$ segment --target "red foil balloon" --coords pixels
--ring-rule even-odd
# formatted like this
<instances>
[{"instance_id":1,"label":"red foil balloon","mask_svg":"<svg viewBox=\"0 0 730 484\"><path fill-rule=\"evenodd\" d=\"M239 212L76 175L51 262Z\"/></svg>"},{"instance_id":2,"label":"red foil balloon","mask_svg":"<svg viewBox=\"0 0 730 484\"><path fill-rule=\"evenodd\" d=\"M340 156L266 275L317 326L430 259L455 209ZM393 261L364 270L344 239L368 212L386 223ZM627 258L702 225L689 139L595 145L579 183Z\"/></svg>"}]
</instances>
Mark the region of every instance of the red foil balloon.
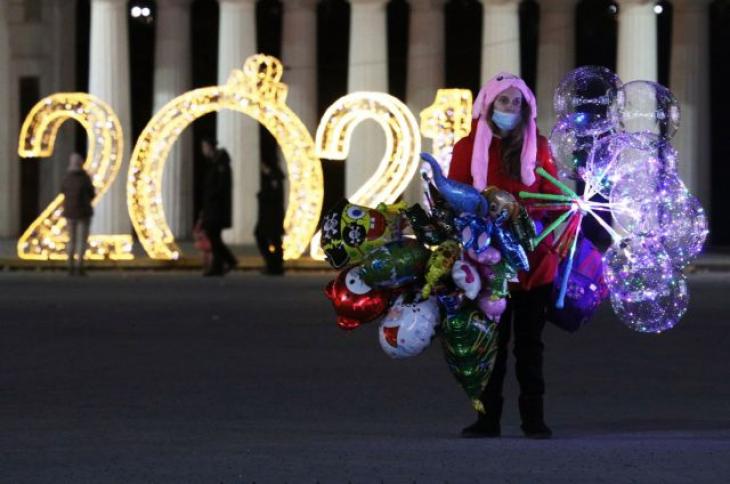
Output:
<instances>
[{"instance_id":1,"label":"red foil balloon","mask_svg":"<svg viewBox=\"0 0 730 484\"><path fill-rule=\"evenodd\" d=\"M337 324L341 329L351 330L357 328L360 324L372 321L386 312L389 306L391 292L384 290L375 290L363 282L359 275L360 267L358 266L341 271L337 278L329 283L325 289L325 294L332 303L337 315Z\"/></svg>"}]
</instances>

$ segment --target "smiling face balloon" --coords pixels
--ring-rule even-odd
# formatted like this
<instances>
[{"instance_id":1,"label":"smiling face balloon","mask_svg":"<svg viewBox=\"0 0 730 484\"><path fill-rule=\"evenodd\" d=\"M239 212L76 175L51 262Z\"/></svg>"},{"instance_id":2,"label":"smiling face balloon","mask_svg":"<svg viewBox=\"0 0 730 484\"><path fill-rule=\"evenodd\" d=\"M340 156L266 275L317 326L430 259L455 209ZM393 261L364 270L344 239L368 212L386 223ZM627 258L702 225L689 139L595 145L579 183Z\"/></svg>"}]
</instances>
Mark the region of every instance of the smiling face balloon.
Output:
<instances>
[{"instance_id":1,"label":"smiling face balloon","mask_svg":"<svg viewBox=\"0 0 730 484\"><path fill-rule=\"evenodd\" d=\"M364 256L371 250L381 246L392 238L393 227L398 223L395 219L398 215L350 203L347 199L343 199L325 215L322 231L321 245L328 261L333 268L341 268L348 264L353 264L361 262Z\"/></svg>"},{"instance_id":2,"label":"smiling face balloon","mask_svg":"<svg viewBox=\"0 0 730 484\"><path fill-rule=\"evenodd\" d=\"M380 316L388 309L390 297L390 291L375 290L363 282L360 276L360 267L354 267L341 272L336 279L330 282L325 289L325 294L332 303L337 315L337 324L340 328L349 330L357 328L360 324L372 321Z\"/></svg>"},{"instance_id":3,"label":"smiling face balloon","mask_svg":"<svg viewBox=\"0 0 730 484\"><path fill-rule=\"evenodd\" d=\"M417 302L406 304L401 297L394 303L381 323L379 330L379 340L383 351L391 357L397 359L415 356L424 351L430 344L435 334L435 329L441 321L437 302L432 298Z\"/></svg>"}]
</instances>

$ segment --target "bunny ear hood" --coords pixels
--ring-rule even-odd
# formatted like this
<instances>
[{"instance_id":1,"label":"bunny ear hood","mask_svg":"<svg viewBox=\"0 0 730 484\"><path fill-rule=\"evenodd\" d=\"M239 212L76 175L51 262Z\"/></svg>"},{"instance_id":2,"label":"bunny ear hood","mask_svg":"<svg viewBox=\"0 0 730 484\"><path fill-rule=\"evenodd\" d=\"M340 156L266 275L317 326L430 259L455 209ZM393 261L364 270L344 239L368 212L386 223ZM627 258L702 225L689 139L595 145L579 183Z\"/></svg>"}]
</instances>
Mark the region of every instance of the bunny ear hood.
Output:
<instances>
[{"instance_id":1,"label":"bunny ear hood","mask_svg":"<svg viewBox=\"0 0 730 484\"><path fill-rule=\"evenodd\" d=\"M488 81L479 92L473 106L473 119L478 119L471 162L471 171L473 182L473 186L479 190L486 189L489 158L489 147L492 140L493 134L487 120L488 108L500 92L511 87L515 87L522 93L524 100L530 107L530 118L525 125L523 136L523 146L521 154L521 177L522 183L529 186L535 182L534 170L536 165L537 145L537 129L536 124L537 106L534 94L524 82L523 80L509 73L500 73Z\"/></svg>"}]
</instances>

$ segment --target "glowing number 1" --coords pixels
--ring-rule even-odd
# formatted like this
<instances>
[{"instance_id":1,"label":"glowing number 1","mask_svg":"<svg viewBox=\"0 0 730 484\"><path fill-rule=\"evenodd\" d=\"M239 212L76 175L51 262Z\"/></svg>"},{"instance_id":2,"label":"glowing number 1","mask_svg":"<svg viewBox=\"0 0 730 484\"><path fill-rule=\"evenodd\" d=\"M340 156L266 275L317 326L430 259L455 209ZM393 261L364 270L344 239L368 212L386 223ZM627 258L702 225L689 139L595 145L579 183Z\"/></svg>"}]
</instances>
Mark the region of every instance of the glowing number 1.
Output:
<instances>
[{"instance_id":1,"label":"glowing number 1","mask_svg":"<svg viewBox=\"0 0 730 484\"><path fill-rule=\"evenodd\" d=\"M373 207L381 203L393 203L405 190L418 168L421 145L417 121L406 105L394 97L387 94L374 92L355 92L342 97L333 103L326 111L318 127L315 140L318 155L322 158L333 159L345 159L349 152L351 135L359 123L367 119L375 120L383 129L386 139L386 151L374 174L349 198L352 203ZM313 258L323 259L324 255L320 247L320 232L312 240L310 253Z\"/></svg>"},{"instance_id":2,"label":"glowing number 1","mask_svg":"<svg viewBox=\"0 0 730 484\"><path fill-rule=\"evenodd\" d=\"M448 173L449 166L454 145L462 138L468 135L471 129L472 102L472 92L467 89L439 89L433 104L420 113L421 123L421 132L424 137L433 140L433 153L444 173ZM428 165L424 165L429 169Z\"/></svg>"},{"instance_id":3,"label":"glowing number 1","mask_svg":"<svg viewBox=\"0 0 730 484\"><path fill-rule=\"evenodd\" d=\"M46 157L52 154L59 127L68 119L74 119L84 127L88 135L88 151L84 167L91 177L97 193L92 203L96 205L115 178L122 162L123 138L121 124L112 109L97 97L84 93L57 93L41 100L31 110L24 122L20 133L18 153L22 157ZM59 260L67 259L65 247L68 240L67 225L62 208L64 197L61 193L48 205L37 219L33 221L20 238L17 245L17 253L20 258L42 260L54 259ZM133 259L131 235L90 235L85 255L86 259Z\"/></svg>"}]
</instances>

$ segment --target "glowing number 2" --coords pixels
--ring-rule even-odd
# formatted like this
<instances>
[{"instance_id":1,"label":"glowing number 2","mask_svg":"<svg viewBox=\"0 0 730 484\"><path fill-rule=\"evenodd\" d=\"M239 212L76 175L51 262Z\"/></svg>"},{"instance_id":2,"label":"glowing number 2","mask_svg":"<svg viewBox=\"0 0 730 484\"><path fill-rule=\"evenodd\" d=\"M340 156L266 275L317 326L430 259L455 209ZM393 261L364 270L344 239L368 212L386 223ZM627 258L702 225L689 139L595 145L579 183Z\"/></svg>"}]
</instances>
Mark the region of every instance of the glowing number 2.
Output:
<instances>
[{"instance_id":1,"label":"glowing number 2","mask_svg":"<svg viewBox=\"0 0 730 484\"><path fill-rule=\"evenodd\" d=\"M59 128L67 119L74 119L84 127L88 135L88 151L84 167L92 178L96 193L92 204L96 205L114 180L122 162L123 138L121 124L112 109L97 97L84 93L58 93L40 100L31 110L24 121L19 138L18 154L22 157L46 157L52 154ZM17 245L18 257L25 259L47 260L51 259L60 260L67 259L66 246L68 240L67 225L62 208L64 197L61 193L46 207L37 219L33 221L20 238ZM132 239L130 235L90 235L85 259L132 259Z\"/></svg>"},{"instance_id":2,"label":"glowing number 2","mask_svg":"<svg viewBox=\"0 0 730 484\"><path fill-rule=\"evenodd\" d=\"M342 97L333 103L326 111L318 127L315 140L318 155L322 158L333 159L345 159L349 152L351 136L357 125L367 119L375 120L383 129L386 139L386 151L375 173L349 198L352 203L373 207L380 203L393 203L403 192L418 169L421 145L417 121L405 104L388 94L373 92L355 92ZM310 253L313 258L324 259L320 246L320 232L312 240Z\"/></svg>"},{"instance_id":3,"label":"glowing number 2","mask_svg":"<svg viewBox=\"0 0 730 484\"><path fill-rule=\"evenodd\" d=\"M170 150L182 131L196 119L208 113L224 109L234 110L250 116L265 126L276 139L286 160L290 183L289 201L284 222L283 254L285 259L295 259L301 255L315 231L323 199L323 179L320 161L315 154L314 143L306 127L285 103L287 88L280 80L283 72L283 65L274 56L254 55L246 60L243 70L234 70L225 85L196 89L173 99L152 118L138 140L131 158L127 192L129 214L140 240L148 255L154 259L178 259L180 251L166 221L161 198L161 188L164 164Z\"/></svg>"}]
</instances>

